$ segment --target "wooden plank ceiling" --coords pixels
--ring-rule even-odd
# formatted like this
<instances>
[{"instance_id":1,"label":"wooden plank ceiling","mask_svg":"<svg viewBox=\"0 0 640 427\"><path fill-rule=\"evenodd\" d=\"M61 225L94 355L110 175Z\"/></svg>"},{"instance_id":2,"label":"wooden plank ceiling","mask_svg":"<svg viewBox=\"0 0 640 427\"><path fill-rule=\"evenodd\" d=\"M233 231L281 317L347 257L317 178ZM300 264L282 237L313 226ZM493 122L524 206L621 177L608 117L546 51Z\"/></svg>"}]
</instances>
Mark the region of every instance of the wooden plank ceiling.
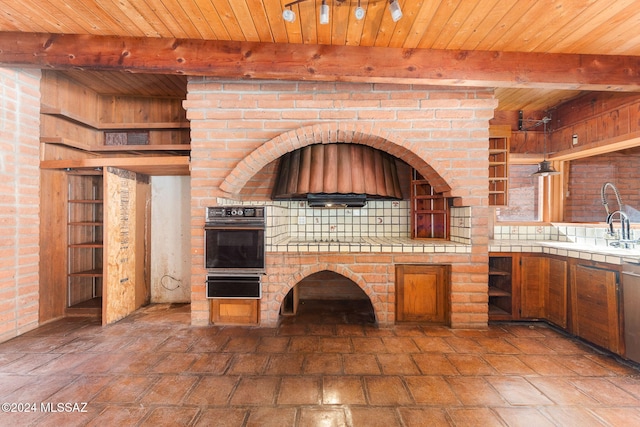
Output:
<instances>
[{"instance_id":1,"label":"wooden plank ceiling","mask_svg":"<svg viewBox=\"0 0 640 427\"><path fill-rule=\"evenodd\" d=\"M295 44L417 49L631 56L640 57L640 10L637 0L542 0L532 1L504 0L398 0L404 15L397 23L391 19L387 0L360 0L362 7L366 9L365 19L357 20L353 14L358 0L329 0L330 18L328 25L319 25L320 0L306 0L291 7L297 16L293 23L284 22L282 12L291 0L129 0L89 2L80 0L0 0L0 32L18 32L207 40ZM156 76L110 72L106 74L67 71L101 93L122 93L155 96L184 96L186 78L182 76ZM579 94L578 90L534 88L501 88L495 92L500 102L498 110L545 110Z\"/></svg>"}]
</instances>

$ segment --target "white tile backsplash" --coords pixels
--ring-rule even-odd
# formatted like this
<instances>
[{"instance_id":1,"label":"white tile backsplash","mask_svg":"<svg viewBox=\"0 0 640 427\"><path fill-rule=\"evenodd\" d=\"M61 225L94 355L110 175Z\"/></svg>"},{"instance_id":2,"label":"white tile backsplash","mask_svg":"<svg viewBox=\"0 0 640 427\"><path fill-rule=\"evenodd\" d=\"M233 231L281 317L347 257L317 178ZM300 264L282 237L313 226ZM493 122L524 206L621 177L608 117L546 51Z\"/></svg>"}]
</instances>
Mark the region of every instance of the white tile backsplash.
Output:
<instances>
[{"instance_id":1,"label":"white tile backsplash","mask_svg":"<svg viewBox=\"0 0 640 427\"><path fill-rule=\"evenodd\" d=\"M274 246L286 239L302 241L355 241L359 238L410 238L410 201L373 200L369 201L364 208L309 208L305 201L274 201L264 202L248 201L240 202L233 200L219 198L216 202L220 205L266 205L267 224L266 243ZM451 207L451 215L450 234L452 243L471 244L471 207Z\"/></svg>"}]
</instances>

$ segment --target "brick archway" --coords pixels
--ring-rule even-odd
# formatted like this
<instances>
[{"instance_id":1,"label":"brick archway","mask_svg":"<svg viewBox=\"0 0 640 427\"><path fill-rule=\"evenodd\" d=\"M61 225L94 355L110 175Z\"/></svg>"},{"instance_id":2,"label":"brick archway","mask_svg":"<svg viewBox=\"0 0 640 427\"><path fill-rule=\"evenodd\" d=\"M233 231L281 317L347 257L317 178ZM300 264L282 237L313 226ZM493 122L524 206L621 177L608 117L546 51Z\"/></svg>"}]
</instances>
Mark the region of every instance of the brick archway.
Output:
<instances>
[{"instance_id":1,"label":"brick archway","mask_svg":"<svg viewBox=\"0 0 640 427\"><path fill-rule=\"evenodd\" d=\"M389 319L389 308L384 302L387 298L381 298L363 278L349 269L347 265L343 264L323 263L310 265L289 276L284 282L280 283L280 290L271 294L271 300L276 301L281 305L284 301L286 294L304 279L316 273L323 271L328 271L336 273L352 281L364 292L371 302L376 320L381 324L391 324L396 319ZM262 313L266 315L262 318L269 318L268 313ZM263 310L269 304L265 304Z\"/></svg>"},{"instance_id":2,"label":"brick archway","mask_svg":"<svg viewBox=\"0 0 640 427\"><path fill-rule=\"evenodd\" d=\"M266 165L286 153L308 145L320 143L334 143L338 142L364 144L386 152L402 160L420 172L431 184L437 192L450 194L451 188L443 177L446 172L443 165L426 163L424 154L414 152L410 147L410 143L388 131L384 131L372 125L368 127L358 124L341 123L327 123L305 126L282 134L264 143L237 164L220 185L220 189L229 194L239 194L248 181Z\"/></svg>"}]
</instances>

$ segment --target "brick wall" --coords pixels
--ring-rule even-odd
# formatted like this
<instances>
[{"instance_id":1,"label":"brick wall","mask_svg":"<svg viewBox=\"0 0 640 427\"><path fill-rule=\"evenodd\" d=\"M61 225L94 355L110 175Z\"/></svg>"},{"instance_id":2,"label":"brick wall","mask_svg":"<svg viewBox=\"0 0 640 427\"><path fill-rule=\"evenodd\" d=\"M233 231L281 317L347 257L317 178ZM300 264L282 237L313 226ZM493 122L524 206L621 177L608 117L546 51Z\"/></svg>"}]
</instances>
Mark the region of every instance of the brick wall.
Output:
<instances>
[{"instance_id":1,"label":"brick wall","mask_svg":"<svg viewBox=\"0 0 640 427\"><path fill-rule=\"evenodd\" d=\"M39 250L38 238L39 232L39 144L40 70L0 69L0 336L1 342L35 328L38 324L39 279L38 274Z\"/></svg>"},{"instance_id":2,"label":"brick wall","mask_svg":"<svg viewBox=\"0 0 640 427\"><path fill-rule=\"evenodd\" d=\"M228 82L194 77L189 83L187 99L184 104L191 122L192 256L192 323L198 325L209 324L209 306L205 296L203 256L204 207L215 205L218 197L240 198L246 186L254 186L257 175L267 182L273 163L284 153L313 143L344 142L366 144L393 154L418 170L437 189L457 198L457 206L471 206L471 252L463 254L396 255L390 254L371 255L267 253L267 272L261 305L261 325L275 324L282 300L291 287L308 275L324 270L334 271L354 281L371 299L380 324L391 324L394 320L394 263L409 262L452 264L452 327L485 327L487 322L488 172L488 125L497 104L491 91L456 88L340 83L288 82ZM267 198L267 191L253 191L254 197Z\"/></svg>"},{"instance_id":3,"label":"brick wall","mask_svg":"<svg viewBox=\"0 0 640 427\"><path fill-rule=\"evenodd\" d=\"M612 182L619 191L623 203L628 207L628 211L633 213L632 222L640 222L640 193L638 189L637 172L640 168L640 153L636 150L629 150L624 152L610 153L578 160L571 161L569 174L568 195L565 201L565 222L603 222L606 218L606 212L601 201L601 189L605 182ZM612 211L618 208L613 191L609 188L606 193L609 207Z\"/></svg>"}]
</instances>

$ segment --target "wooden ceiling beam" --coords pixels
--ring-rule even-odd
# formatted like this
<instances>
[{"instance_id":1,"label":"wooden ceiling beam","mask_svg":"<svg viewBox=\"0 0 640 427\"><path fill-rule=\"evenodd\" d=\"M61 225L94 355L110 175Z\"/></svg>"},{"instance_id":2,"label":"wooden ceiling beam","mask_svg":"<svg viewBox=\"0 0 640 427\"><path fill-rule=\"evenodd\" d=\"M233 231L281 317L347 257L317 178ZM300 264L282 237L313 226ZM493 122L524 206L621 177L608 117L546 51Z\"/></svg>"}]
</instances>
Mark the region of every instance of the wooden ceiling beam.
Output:
<instances>
[{"instance_id":1,"label":"wooden ceiling beam","mask_svg":"<svg viewBox=\"0 0 640 427\"><path fill-rule=\"evenodd\" d=\"M409 84L427 84L480 87L506 87L604 91L640 91L640 57L629 56L445 50L265 43L179 39L9 32L0 32L0 65L49 69L70 69L209 76L221 78L369 82Z\"/></svg>"}]
</instances>

